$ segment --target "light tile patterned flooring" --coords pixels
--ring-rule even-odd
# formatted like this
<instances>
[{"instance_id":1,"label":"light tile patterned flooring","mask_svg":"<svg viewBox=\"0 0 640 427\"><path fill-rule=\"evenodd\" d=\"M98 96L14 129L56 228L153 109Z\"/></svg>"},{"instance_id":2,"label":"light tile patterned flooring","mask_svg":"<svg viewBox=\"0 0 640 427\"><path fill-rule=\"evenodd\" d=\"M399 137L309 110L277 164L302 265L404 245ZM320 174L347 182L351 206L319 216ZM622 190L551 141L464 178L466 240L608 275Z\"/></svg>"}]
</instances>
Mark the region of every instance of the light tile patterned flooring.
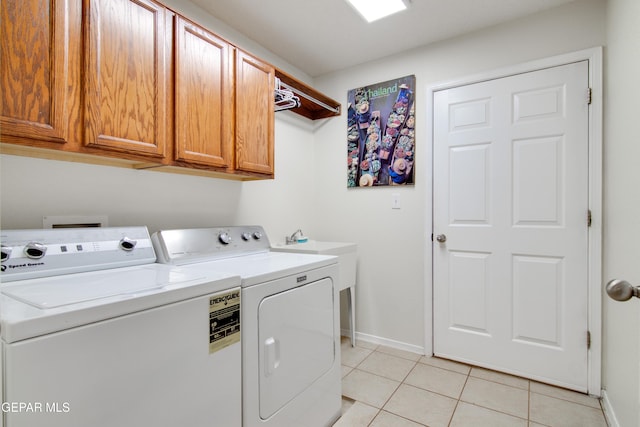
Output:
<instances>
[{"instance_id":1,"label":"light tile patterned flooring","mask_svg":"<svg viewBox=\"0 0 640 427\"><path fill-rule=\"evenodd\" d=\"M349 339L342 337L343 408L341 417L333 427L417 427L421 426L438 427L543 427L607 427L599 400L588 396L521 378L442 359L425 356L359 341L356 347L351 347Z\"/></svg>"}]
</instances>

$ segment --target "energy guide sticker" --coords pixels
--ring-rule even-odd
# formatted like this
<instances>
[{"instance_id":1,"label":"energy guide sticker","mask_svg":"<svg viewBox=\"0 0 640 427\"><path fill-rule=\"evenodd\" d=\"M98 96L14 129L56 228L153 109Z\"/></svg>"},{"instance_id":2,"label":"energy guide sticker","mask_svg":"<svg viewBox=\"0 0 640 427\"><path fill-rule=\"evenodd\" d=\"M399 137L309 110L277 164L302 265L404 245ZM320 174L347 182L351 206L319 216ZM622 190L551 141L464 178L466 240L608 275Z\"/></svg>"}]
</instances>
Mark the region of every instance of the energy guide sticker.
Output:
<instances>
[{"instance_id":1,"label":"energy guide sticker","mask_svg":"<svg viewBox=\"0 0 640 427\"><path fill-rule=\"evenodd\" d=\"M214 353L228 346L240 341L241 330L240 325L240 289L210 297L209 302L209 321L210 331L209 354Z\"/></svg>"}]
</instances>

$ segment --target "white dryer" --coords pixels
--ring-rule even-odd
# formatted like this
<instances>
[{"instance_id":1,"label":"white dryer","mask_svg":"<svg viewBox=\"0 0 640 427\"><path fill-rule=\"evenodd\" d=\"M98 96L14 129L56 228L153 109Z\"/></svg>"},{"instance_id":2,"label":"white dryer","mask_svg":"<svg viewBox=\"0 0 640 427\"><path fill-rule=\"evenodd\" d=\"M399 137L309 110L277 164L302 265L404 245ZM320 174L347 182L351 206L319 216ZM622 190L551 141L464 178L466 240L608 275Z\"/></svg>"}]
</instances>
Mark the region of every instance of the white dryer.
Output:
<instances>
[{"instance_id":1,"label":"white dryer","mask_svg":"<svg viewBox=\"0 0 640 427\"><path fill-rule=\"evenodd\" d=\"M239 305L240 277L213 271L207 273L155 263L155 253L146 227L27 230L2 231L2 267L0 291L1 378L2 424L6 427L138 427L142 426L237 427L241 426L241 357Z\"/></svg>"},{"instance_id":2,"label":"white dryer","mask_svg":"<svg viewBox=\"0 0 640 427\"><path fill-rule=\"evenodd\" d=\"M201 272L223 272L240 275L242 288L243 412L243 427L320 427L332 425L341 414L341 382L339 316L339 286L337 257L332 256L271 252L269 241L261 226L239 226L201 229L167 230L153 234L152 239L160 262L175 264Z\"/></svg>"}]
</instances>

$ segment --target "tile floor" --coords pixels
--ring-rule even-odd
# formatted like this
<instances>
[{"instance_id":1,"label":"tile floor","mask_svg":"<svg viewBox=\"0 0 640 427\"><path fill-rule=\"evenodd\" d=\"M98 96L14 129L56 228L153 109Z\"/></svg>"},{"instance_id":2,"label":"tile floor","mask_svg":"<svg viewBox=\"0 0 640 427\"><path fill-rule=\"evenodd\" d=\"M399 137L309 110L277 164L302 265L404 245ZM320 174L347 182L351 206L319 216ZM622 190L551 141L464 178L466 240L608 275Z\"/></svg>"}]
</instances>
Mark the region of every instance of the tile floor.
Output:
<instances>
[{"instance_id":1,"label":"tile floor","mask_svg":"<svg viewBox=\"0 0 640 427\"><path fill-rule=\"evenodd\" d=\"M607 427L599 400L579 393L553 387L533 381L438 358L421 356L416 354L360 341L356 347L351 347L349 339L342 337L343 414L333 427L417 427L421 426L438 427L508 427L512 426L531 427L549 426L554 427Z\"/></svg>"}]
</instances>

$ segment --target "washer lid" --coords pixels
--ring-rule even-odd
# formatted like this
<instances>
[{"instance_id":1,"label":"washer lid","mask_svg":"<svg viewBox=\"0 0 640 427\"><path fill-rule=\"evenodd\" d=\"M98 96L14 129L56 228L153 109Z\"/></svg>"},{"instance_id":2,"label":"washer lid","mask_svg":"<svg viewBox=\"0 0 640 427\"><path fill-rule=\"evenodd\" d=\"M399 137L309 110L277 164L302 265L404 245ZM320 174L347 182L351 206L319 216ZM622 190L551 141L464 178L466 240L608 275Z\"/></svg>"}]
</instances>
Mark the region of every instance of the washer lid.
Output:
<instances>
[{"instance_id":1,"label":"washer lid","mask_svg":"<svg viewBox=\"0 0 640 427\"><path fill-rule=\"evenodd\" d=\"M183 284L194 279L183 272L172 269L159 269L152 266L151 268L142 267L134 269L118 269L114 271L102 271L87 275L79 274L72 277L66 276L59 276L37 281L22 282L2 287L0 292L15 299L41 309L54 308L116 296L135 296L141 293L148 293L165 289L171 285Z\"/></svg>"},{"instance_id":2,"label":"washer lid","mask_svg":"<svg viewBox=\"0 0 640 427\"><path fill-rule=\"evenodd\" d=\"M0 333L5 342L13 342L96 322L201 296L213 294L221 291L240 286L240 277L228 273L196 271L180 267L157 264L148 265L74 274L63 276L25 280L2 285L0 289Z\"/></svg>"}]
</instances>

